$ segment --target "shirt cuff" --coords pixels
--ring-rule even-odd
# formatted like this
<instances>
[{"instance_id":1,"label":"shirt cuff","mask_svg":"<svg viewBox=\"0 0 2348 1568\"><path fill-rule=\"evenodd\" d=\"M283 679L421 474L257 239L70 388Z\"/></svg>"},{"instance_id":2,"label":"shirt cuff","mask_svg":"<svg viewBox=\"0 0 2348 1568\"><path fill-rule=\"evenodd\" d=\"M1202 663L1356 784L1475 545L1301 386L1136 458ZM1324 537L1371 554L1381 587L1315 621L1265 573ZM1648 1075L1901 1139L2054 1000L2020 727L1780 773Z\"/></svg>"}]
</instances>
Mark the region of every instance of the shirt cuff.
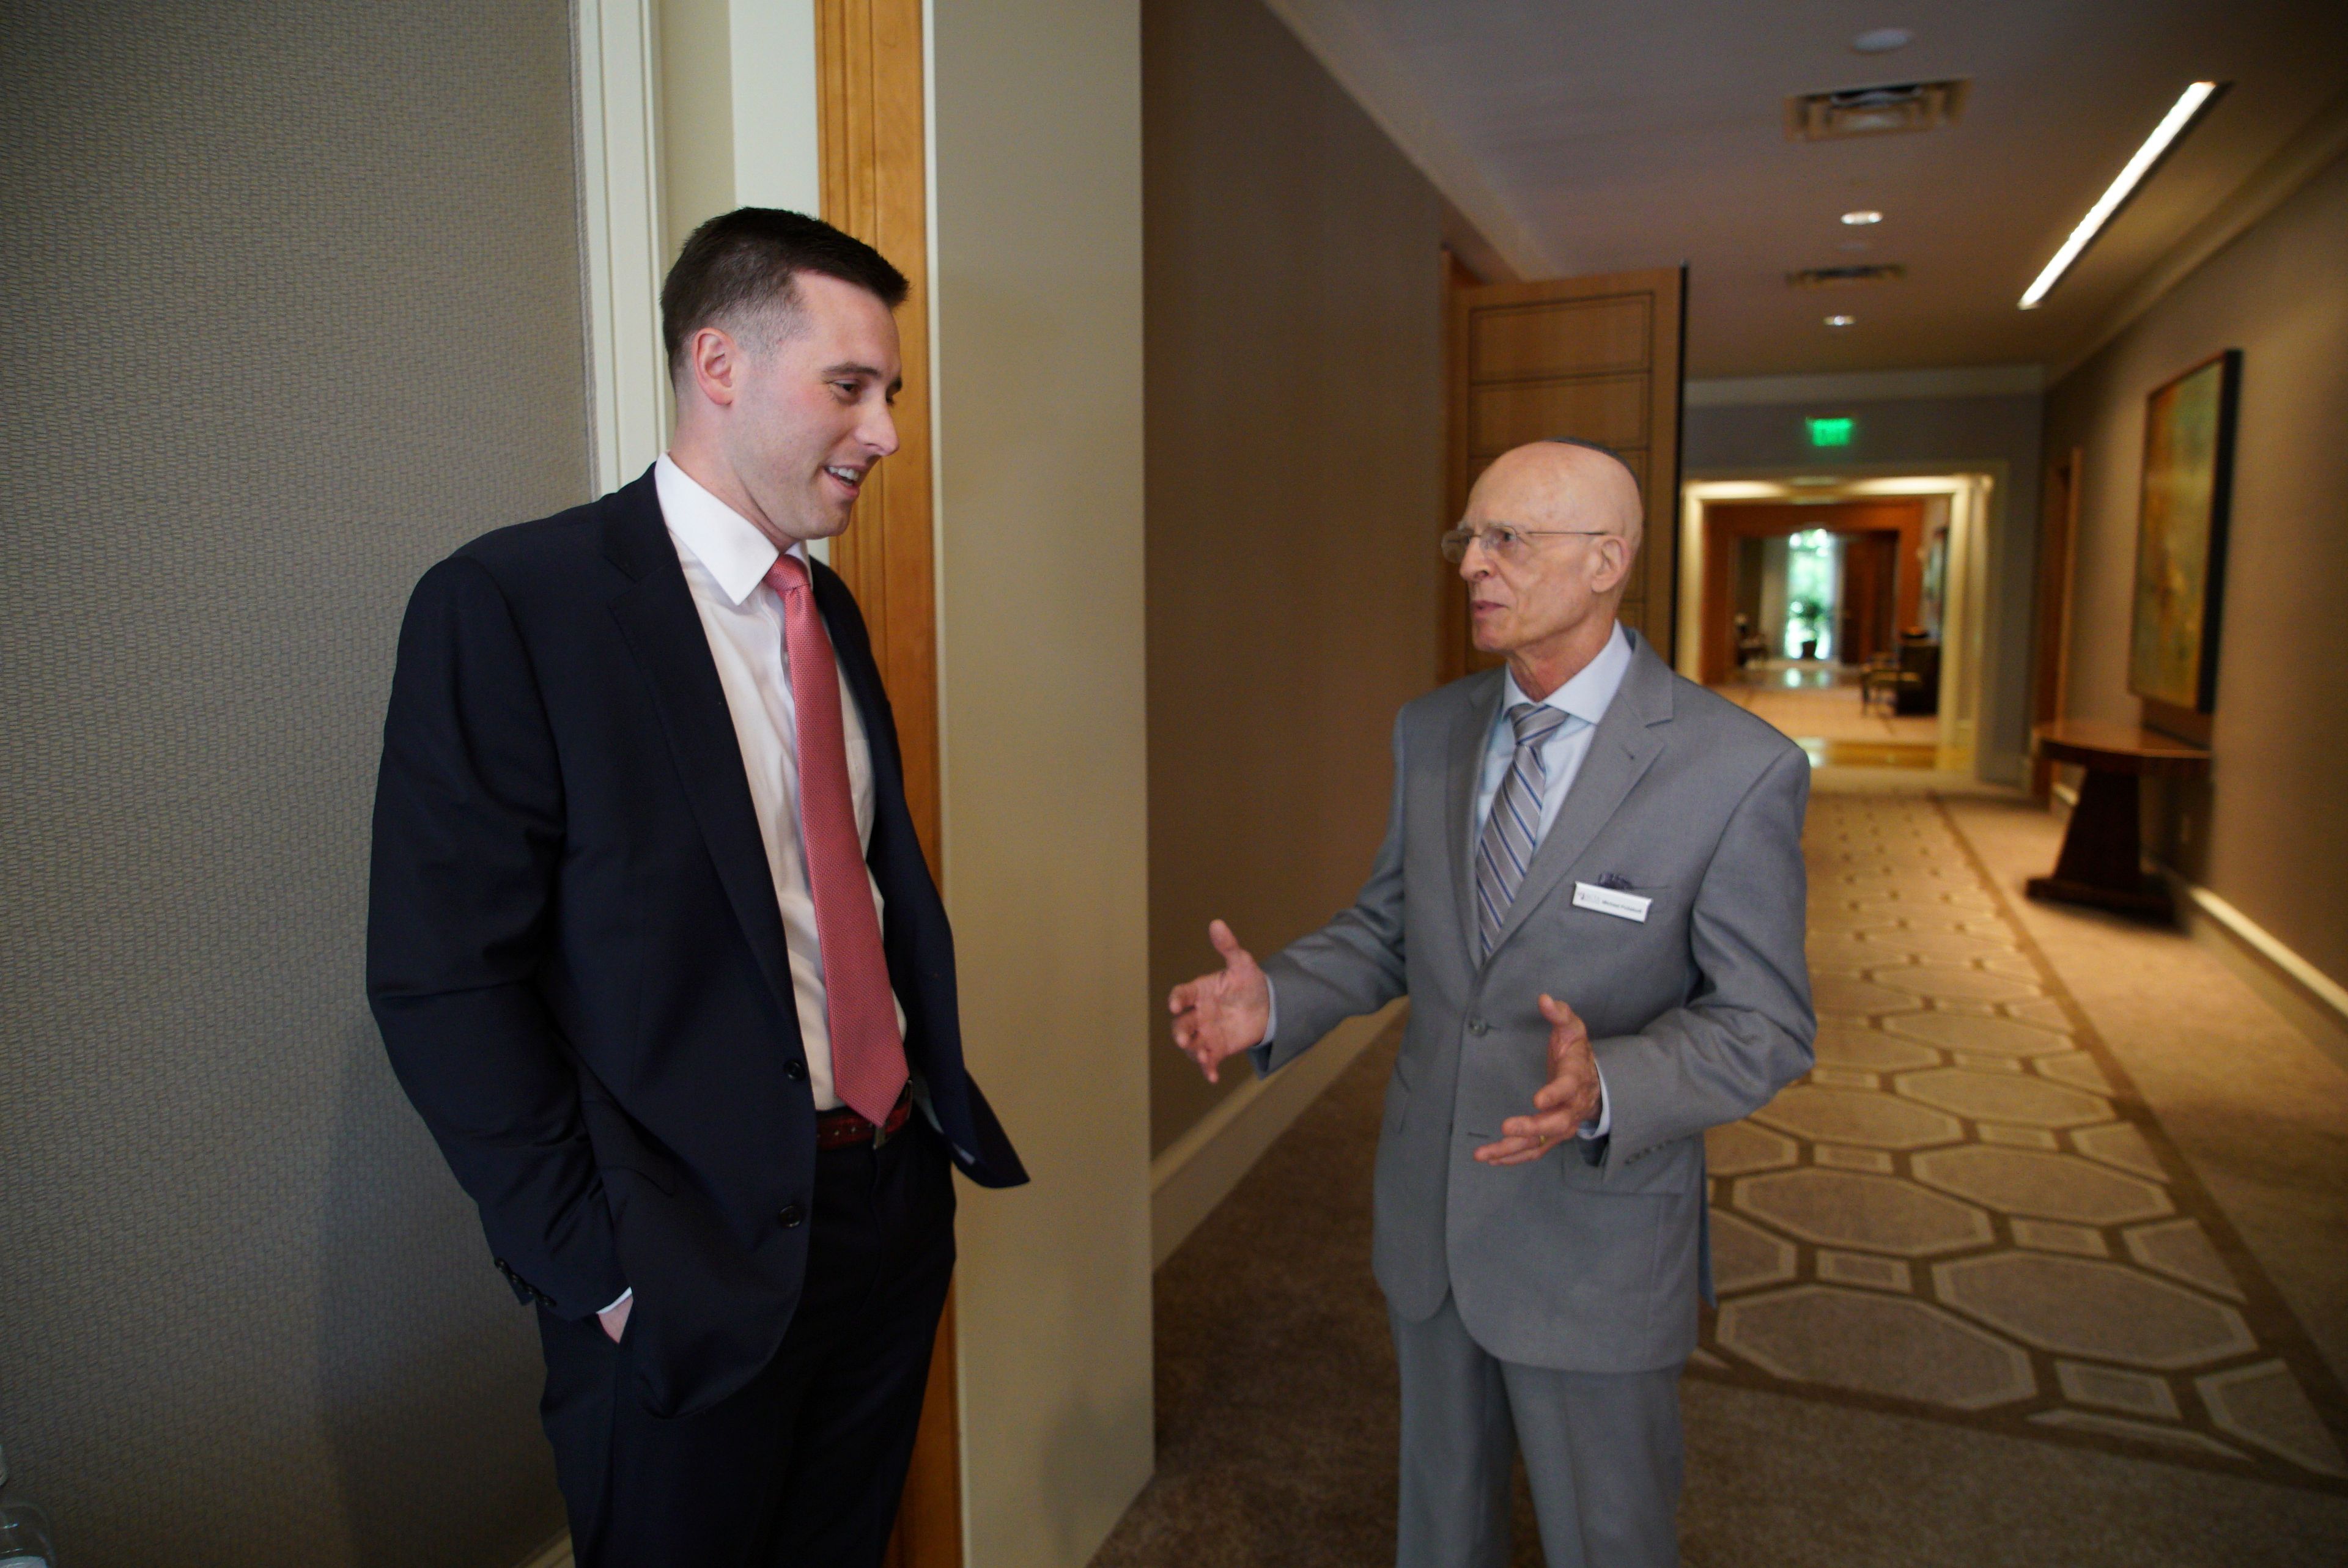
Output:
<instances>
[{"instance_id":1,"label":"shirt cuff","mask_svg":"<svg viewBox=\"0 0 2348 1568\"><path fill-rule=\"evenodd\" d=\"M1599 1079L1600 1101L1598 1114L1593 1121L1586 1122L1578 1131L1578 1136L1584 1141L1595 1141L1607 1137L1611 1131L1611 1104L1606 1094L1602 1071L1593 1061L1593 1066Z\"/></svg>"},{"instance_id":2,"label":"shirt cuff","mask_svg":"<svg viewBox=\"0 0 2348 1568\"><path fill-rule=\"evenodd\" d=\"M1262 1038L1252 1049L1260 1049L1270 1044L1277 1034L1278 1010L1276 988L1267 974L1266 982L1269 1000L1267 1022Z\"/></svg>"},{"instance_id":3,"label":"shirt cuff","mask_svg":"<svg viewBox=\"0 0 2348 1568\"><path fill-rule=\"evenodd\" d=\"M630 1287L603 1308L600 1309L596 1316L600 1317L612 1311L632 1299L633 1288Z\"/></svg>"}]
</instances>

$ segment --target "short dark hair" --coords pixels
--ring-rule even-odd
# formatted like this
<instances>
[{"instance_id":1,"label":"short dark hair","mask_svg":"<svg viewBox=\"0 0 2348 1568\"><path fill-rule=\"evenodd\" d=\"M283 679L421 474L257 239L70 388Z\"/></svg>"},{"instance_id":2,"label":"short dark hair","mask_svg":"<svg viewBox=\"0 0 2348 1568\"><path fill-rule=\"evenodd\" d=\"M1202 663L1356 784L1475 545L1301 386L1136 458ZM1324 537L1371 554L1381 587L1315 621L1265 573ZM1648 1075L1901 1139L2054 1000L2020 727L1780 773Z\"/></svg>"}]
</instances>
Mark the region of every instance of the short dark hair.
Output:
<instances>
[{"instance_id":1,"label":"short dark hair","mask_svg":"<svg viewBox=\"0 0 2348 1568\"><path fill-rule=\"evenodd\" d=\"M664 340L672 376L677 372L693 333L747 310L776 309L787 318L800 307L796 276L809 272L864 288L893 310L906 299L910 284L904 275L870 245L818 219L783 210L746 207L706 220L686 241L666 277L661 294Z\"/></svg>"}]
</instances>

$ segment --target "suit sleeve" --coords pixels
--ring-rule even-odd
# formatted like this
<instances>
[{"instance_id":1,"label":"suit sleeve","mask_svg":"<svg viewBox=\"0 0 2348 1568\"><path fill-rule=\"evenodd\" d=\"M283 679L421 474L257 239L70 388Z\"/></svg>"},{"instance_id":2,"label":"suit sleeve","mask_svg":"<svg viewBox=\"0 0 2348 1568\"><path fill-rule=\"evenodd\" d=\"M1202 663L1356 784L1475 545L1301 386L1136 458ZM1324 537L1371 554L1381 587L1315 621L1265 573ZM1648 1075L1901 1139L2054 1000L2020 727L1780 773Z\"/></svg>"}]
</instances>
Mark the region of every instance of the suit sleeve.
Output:
<instances>
[{"instance_id":1,"label":"suit sleeve","mask_svg":"<svg viewBox=\"0 0 2348 1568\"><path fill-rule=\"evenodd\" d=\"M560 761L528 653L507 602L486 567L459 556L433 568L417 587L402 628L375 807L368 942L368 994L395 1071L480 1214L500 1269L565 1317L588 1317L626 1290L570 1056L535 980L552 932L552 903L565 831Z\"/></svg>"},{"instance_id":2,"label":"suit sleeve","mask_svg":"<svg viewBox=\"0 0 2348 1568\"><path fill-rule=\"evenodd\" d=\"M1294 942L1262 965L1276 997L1275 1033L1251 1052L1259 1074L1269 1074L1303 1052L1345 1019L1375 1011L1406 992L1404 910L1405 743L1402 722L1397 718L1393 741L1395 775L1389 825L1370 875L1355 902L1320 930Z\"/></svg>"},{"instance_id":3,"label":"suit sleeve","mask_svg":"<svg viewBox=\"0 0 2348 1568\"><path fill-rule=\"evenodd\" d=\"M1816 1029L1805 954L1806 876L1799 839L1810 782L1807 758L1788 747L1753 785L1733 813L1699 886L1690 920L1690 938L1699 983L1687 1003L1657 1018L1641 1032L1594 1041L1592 1050L1602 1072L1611 1122L1604 1159L1612 1172L1652 1149L1748 1115L1811 1066Z\"/></svg>"}]
</instances>

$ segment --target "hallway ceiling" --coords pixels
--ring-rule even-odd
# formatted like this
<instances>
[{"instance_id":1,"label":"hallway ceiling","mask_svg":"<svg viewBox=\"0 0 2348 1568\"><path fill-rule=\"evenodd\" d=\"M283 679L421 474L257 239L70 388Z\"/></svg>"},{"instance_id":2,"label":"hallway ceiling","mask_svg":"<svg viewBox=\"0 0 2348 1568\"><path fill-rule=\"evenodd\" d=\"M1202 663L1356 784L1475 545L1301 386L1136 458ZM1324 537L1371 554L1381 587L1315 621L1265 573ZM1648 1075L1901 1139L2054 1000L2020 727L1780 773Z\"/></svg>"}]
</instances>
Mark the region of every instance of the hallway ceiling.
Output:
<instances>
[{"instance_id":1,"label":"hallway ceiling","mask_svg":"<svg viewBox=\"0 0 2348 1568\"><path fill-rule=\"evenodd\" d=\"M1689 262L1691 377L2059 362L2086 347L2129 292L2266 161L2348 94L2348 6L2334 0L1653 0L1608 5L1506 0L1268 0L1519 276L1563 275ZM1785 100L1801 92L1946 77L1971 80L1961 119L1950 128L1816 143L1787 138ZM2017 309L2022 292L2187 85L2205 77L2232 84L2037 311ZM1899 282L1817 290L1788 287L1789 271L1867 263L1903 266ZM1859 54L1853 37L1885 26L1911 30L1914 42L1890 54ZM1838 214L1865 207L1886 214L1873 228L1844 227ZM1825 315L1848 312L1856 326L1828 329Z\"/></svg>"}]
</instances>

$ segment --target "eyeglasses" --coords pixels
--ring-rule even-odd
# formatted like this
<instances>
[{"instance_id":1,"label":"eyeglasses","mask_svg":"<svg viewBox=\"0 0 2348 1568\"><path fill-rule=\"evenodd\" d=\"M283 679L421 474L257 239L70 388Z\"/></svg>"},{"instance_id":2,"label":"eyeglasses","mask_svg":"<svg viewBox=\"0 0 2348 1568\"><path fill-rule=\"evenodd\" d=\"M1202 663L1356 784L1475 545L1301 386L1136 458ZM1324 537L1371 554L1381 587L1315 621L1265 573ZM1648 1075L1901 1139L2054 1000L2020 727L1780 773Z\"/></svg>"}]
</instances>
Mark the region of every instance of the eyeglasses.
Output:
<instances>
[{"instance_id":1,"label":"eyeglasses","mask_svg":"<svg viewBox=\"0 0 2348 1568\"><path fill-rule=\"evenodd\" d=\"M1501 522L1477 528L1461 525L1440 536L1440 548L1445 559L1455 565L1463 561L1470 546L1480 544L1488 553L1501 561L1512 564L1522 561L1530 551L1529 538L1552 536L1602 537L1621 537L1609 530L1570 529L1532 529Z\"/></svg>"}]
</instances>

